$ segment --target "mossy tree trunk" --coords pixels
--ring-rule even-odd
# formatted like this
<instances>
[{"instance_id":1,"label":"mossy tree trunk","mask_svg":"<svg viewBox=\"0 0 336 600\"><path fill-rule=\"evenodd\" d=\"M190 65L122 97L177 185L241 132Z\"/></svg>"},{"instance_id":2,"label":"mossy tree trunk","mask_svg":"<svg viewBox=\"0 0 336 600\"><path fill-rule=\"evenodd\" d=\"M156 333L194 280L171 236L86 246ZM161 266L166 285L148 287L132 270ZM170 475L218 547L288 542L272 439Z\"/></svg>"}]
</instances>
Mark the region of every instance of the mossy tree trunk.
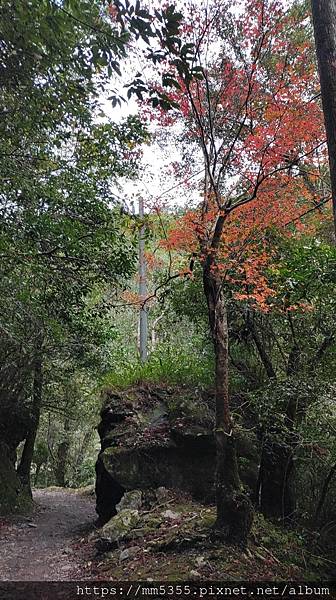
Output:
<instances>
[{"instance_id":1,"label":"mossy tree trunk","mask_svg":"<svg viewBox=\"0 0 336 600\"><path fill-rule=\"evenodd\" d=\"M261 433L262 445L259 475L255 497L256 503L264 514L268 517L285 521L290 519L294 515L296 501L292 483L294 472L294 455L297 443L297 438L295 434L295 429L297 410L297 403L296 398L292 397L285 409L285 429L271 423ZM270 381L277 385L277 374L270 357L262 340L262 336L256 325L253 315L250 310L247 315L247 325L266 373ZM300 350L296 338L292 320L289 314L289 321L293 337L293 344L289 354L286 375L290 377L294 376L299 368Z\"/></svg>"},{"instance_id":2,"label":"mossy tree trunk","mask_svg":"<svg viewBox=\"0 0 336 600\"><path fill-rule=\"evenodd\" d=\"M64 425L63 438L59 444L57 450L56 457L55 474L56 484L61 487L66 487L66 480L67 464L70 447L70 443L69 434L71 428L71 424L69 419L65 417Z\"/></svg>"},{"instance_id":3,"label":"mossy tree trunk","mask_svg":"<svg viewBox=\"0 0 336 600\"><path fill-rule=\"evenodd\" d=\"M36 465L36 469L34 477L34 481L33 485L36 487L38 485L39 477L41 469L43 463L41 462Z\"/></svg>"},{"instance_id":4,"label":"mossy tree trunk","mask_svg":"<svg viewBox=\"0 0 336 600\"><path fill-rule=\"evenodd\" d=\"M229 400L229 365L228 360L229 340L226 303L220 278L215 275L211 256L210 254L203 267L203 278L204 290L207 301L209 322L214 346L215 358L216 423L215 435L217 455L216 474L216 495L217 513L216 528L222 531L226 539L236 542L246 542L253 521L253 511L251 502L245 494L239 477L238 464Z\"/></svg>"},{"instance_id":5,"label":"mossy tree trunk","mask_svg":"<svg viewBox=\"0 0 336 600\"><path fill-rule=\"evenodd\" d=\"M42 335L37 335L37 339L33 369L32 403L31 414L31 424L28 432L26 438L21 459L17 471L17 473L23 485L32 496L30 474L35 442L39 424L40 415L42 400L43 376L42 359L43 355L42 344Z\"/></svg>"},{"instance_id":6,"label":"mossy tree trunk","mask_svg":"<svg viewBox=\"0 0 336 600\"><path fill-rule=\"evenodd\" d=\"M270 518L279 519L286 521L292 517L295 510L295 499L292 482L294 465L293 456L294 446L291 439L282 439L281 442L276 439L279 432L273 432L275 436L272 436L272 431L268 431L268 439L264 441L261 461L260 494L260 507L263 514Z\"/></svg>"}]
</instances>

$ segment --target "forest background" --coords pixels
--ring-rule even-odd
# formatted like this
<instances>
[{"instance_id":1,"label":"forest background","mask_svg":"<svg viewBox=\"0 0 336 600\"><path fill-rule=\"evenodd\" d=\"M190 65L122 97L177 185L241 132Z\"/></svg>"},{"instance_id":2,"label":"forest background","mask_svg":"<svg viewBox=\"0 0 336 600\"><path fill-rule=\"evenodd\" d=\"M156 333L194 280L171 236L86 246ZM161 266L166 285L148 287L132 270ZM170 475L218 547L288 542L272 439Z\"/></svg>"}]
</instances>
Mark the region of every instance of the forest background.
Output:
<instances>
[{"instance_id":1,"label":"forest background","mask_svg":"<svg viewBox=\"0 0 336 600\"><path fill-rule=\"evenodd\" d=\"M336 456L335 433L335 242L332 216L330 175L309 1L244 0L239 4L228 2L151 8L120 1L104 6L99 1L32 2L26 4L1 2L1 136L1 239L0 325L2 338L0 372L1 451L8 461L2 505L3 511L28 505L31 486L82 486L93 482L99 442L96 430L103 390L155 385L196 395L211 389L215 396L217 460L217 524L232 540L247 538L255 509L284 522L321 524L335 540L335 510L332 499L335 492ZM256 488L248 492L241 486L234 432L247 428L245 415L258 440L259 472ZM138 260L139 237L145 244L146 288L139 289ZM152 172L142 158L145 147L153 145L162 157ZM147 349L140 354L139 312L148 323ZM124 96L132 99L136 112L120 119ZM138 216L138 201L145 203L145 213ZM20 481L19 500L12 494Z\"/></svg>"}]
</instances>

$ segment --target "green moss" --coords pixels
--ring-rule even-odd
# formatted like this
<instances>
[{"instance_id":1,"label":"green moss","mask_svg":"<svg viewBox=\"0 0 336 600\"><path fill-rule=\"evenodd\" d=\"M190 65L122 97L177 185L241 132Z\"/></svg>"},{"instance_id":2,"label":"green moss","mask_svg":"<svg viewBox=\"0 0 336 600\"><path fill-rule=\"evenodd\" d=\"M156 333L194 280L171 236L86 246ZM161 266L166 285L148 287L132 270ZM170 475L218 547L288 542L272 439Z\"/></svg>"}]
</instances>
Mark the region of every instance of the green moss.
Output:
<instances>
[{"instance_id":1,"label":"green moss","mask_svg":"<svg viewBox=\"0 0 336 600\"><path fill-rule=\"evenodd\" d=\"M206 403L193 394L182 395L177 395L169 399L167 403L169 417L172 421L178 418L187 418L198 423L205 423L207 424L212 422L212 416Z\"/></svg>"},{"instance_id":2,"label":"green moss","mask_svg":"<svg viewBox=\"0 0 336 600\"><path fill-rule=\"evenodd\" d=\"M163 517L150 515L146 515L143 519L146 524L146 528L147 528L149 532L156 529L160 527L164 520Z\"/></svg>"},{"instance_id":3,"label":"green moss","mask_svg":"<svg viewBox=\"0 0 336 600\"><path fill-rule=\"evenodd\" d=\"M125 452L125 449L120 447L109 447L105 449L101 456L105 466L105 460L107 460L108 461L110 457L121 455Z\"/></svg>"},{"instance_id":4,"label":"green moss","mask_svg":"<svg viewBox=\"0 0 336 600\"><path fill-rule=\"evenodd\" d=\"M0 515L4 515L13 513L22 514L27 514L32 510L33 504L32 499L28 491L22 485L8 456L8 449L3 443L0 446Z\"/></svg>"},{"instance_id":5,"label":"green moss","mask_svg":"<svg viewBox=\"0 0 336 600\"><path fill-rule=\"evenodd\" d=\"M99 537L104 540L111 544L117 543L127 537L130 532L136 527L139 521L139 514L137 510L128 509L124 509L115 516L111 518L109 522L104 525L99 534Z\"/></svg>"},{"instance_id":6,"label":"green moss","mask_svg":"<svg viewBox=\"0 0 336 600\"><path fill-rule=\"evenodd\" d=\"M256 514L252 532L247 549L226 544L219 538L210 539L216 513L215 506L203 506L194 501L189 501L187 497L182 498L175 493L166 503L164 507L160 504L148 512L139 513L139 522L122 541L122 545L141 545L143 552L120 564L119 560L120 548L110 553L104 567L104 574L112 578L128 580L131 574L141 580L146 580L149 576L152 580L177 581L190 579L192 571L196 571L202 580L261 580L266 578L276 581L296 579L303 581L317 579L323 576L326 565L321 557L314 562L310 553L311 547L300 531L288 530L267 520L261 514ZM167 510L177 514L176 521L163 517Z\"/></svg>"},{"instance_id":7,"label":"green moss","mask_svg":"<svg viewBox=\"0 0 336 600\"><path fill-rule=\"evenodd\" d=\"M212 513L208 513L202 516L201 519L201 523L203 527L210 528L215 524L216 518L214 512Z\"/></svg>"}]
</instances>

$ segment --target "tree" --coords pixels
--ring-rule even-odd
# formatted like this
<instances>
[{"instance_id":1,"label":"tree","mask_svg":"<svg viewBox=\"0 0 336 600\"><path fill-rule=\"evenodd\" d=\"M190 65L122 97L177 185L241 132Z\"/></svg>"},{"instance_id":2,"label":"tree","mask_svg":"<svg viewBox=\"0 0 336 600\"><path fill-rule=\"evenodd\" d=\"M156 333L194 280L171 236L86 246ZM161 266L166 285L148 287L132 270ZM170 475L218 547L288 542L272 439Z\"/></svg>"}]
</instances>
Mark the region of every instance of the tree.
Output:
<instances>
[{"instance_id":1,"label":"tree","mask_svg":"<svg viewBox=\"0 0 336 600\"><path fill-rule=\"evenodd\" d=\"M26 440L18 472L30 492L30 467L43 398L44 365L51 348L62 340L62 334L71 336L83 326L79 316L88 297L98 283L115 285L132 271L134 254L133 240L125 231L123 208L111 193L111 184L119 177L132 177L136 169L139 154L137 147L148 136L138 119L130 119L118 126L107 120L98 126L99 99L113 75L120 75L121 60L126 57L130 41L141 39L149 46L151 62L160 62L178 32L182 16L170 6L152 14L137 2L104 6L101 0L67 0L63 2L33 0L24 6L10 0L4 0L0 8L1 139L0 171L2 208L1 213L0 253L2 261L1 305L3 309L1 327L6 340L1 367L3 400L1 408L4 425L2 433L9 445L13 465L18 442ZM166 94L150 89L138 75L129 87L128 96L148 94L154 104L164 107L169 105ZM114 106L124 100L112 89L111 101ZM13 422L13 401L22 420Z\"/></svg>"},{"instance_id":2,"label":"tree","mask_svg":"<svg viewBox=\"0 0 336 600\"><path fill-rule=\"evenodd\" d=\"M78 336L81 326L79 315L95 285L117 280L132 271L135 249L124 229L124 218L119 205L110 195L111 182L120 176L133 176L139 157L138 145L146 138L146 132L137 119L130 119L119 126L107 121L96 124L97 97L109 75L101 70L123 55L126 41L125 34L114 33L108 20L100 17L99 3L72 3L72 10L82 10L81 17L99 21L102 29L94 31L73 14L51 2L32 2L26 9L10 1L1 4L2 43L1 48L2 144L0 165L1 187L0 243L1 265L1 330L4 337L4 349L1 366L1 392L2 438L9 447L14 465L17 445L25 439L25 445L17 473L30 492L30 468L43 398L45 361L52 347L63 342L60 330Z\"/></svg>"},{"instance_id":3,"label":"tree","mask_svg":"<svg viewBox=\"0 0 336 600\"><path fill-rule=\"evenodd\" d=\"M334 222L336 228L336 6L333 0L312 0L311 4L312 10L317 57L320 77L322 101L327 137L333 202Z\"/></svg>"},{"instance_id":4,"label":"tree","mask_svg":"<svg viewBox=\"0 0 336 600\"><path fill-rule=\"evenodd\" d=\"M304 513L314 516L322 488L328 490L329 474L333 475L334 453L332 432L329 447L329 439L334 420L332 397L335 366L335 328L333 315L335 311L335 248L325 241L323 227L301 236L278 236L274 230L268 233L274 261L267 270L267 278L273 291L266 311L248 298L242 301L234 298L238 284L227 282L227 296L229 343L230 388L238 437L246 427L257 434L259 442L253 441L254 448L260 458L259 476L252 489L252 498L256 505L267 516L278 521L297 523ZM202 296L200 267L198 263L191 278L176 279L173 287L164 298L166 310L181 317L185 316L204 331L203 347L210 350L205 328L206 310ZM186 258L172 251L172 259L180 261L182 268ZM330 514L330 504L333 492L331 488L327 497L326 514ZM199 360L194 336L195 351L190 356L195 366ZM194 375L194 385L199 381Z\"/></svg>"},{"instance_id":5,"label":"tree","mask_svg":"<svg viewBox=\"0 0 336 600\"><path fill-rule=\"evenodd\" d=\"M246 0L241 17L231 11L231 2L217 3L201 14L193 6L194 22L185 35L192 31L196 52L187 43L183 46L197 76L192 78L187 63L175 60L179 86L171 95L181 106L180 118L193 155L194 167L198 166L194 157L202 157L205 171L203 197L195 210L188 211L163 243L169 249L187 251L201 264L204 290L215 356L217 474L217 527L230 539L241 541L246 539L252 522L252 507L242 488L238 473L233 424L231 416L228 385L229 365L229 344L227 310L232 284L236 286L235 298L242 300L248 299L267 311L272 292L267 279L267 269L273 260L269 242L272 228L285 230L292 223L291 231L302 226L301 216L326 202L320 195L317 156L323 144L323 132L320 108L316 100L317 81L305 19L306 15L294 10L288 12L280 1ZM179 116L162 117L162 123L172 125Z\"/></svg>"},{"instance_id":6,"label":"tree","mask_svg":"<svg viewBox=\"0 0 336 600\"><path fill-rule=\"evenodd\" d=\"M277 264L272 273L272 284L275 294L272 299L272 307L266 315L250 314L247 323L249 334L255 345L269 383L261 393L265 398L258 417L262 451L258 488L256 496L258 503L265 515L284 520L292 518L296 509L295 484L296 476L295 457L302 444L303 424L316 400L317 390L322 389L328 381L332 367L335 333L332 315L334 311L334 286L333 275L335 252L333 247L305 236L302 240L293 238L278 241Z\"/></svg>"}]
</instances>

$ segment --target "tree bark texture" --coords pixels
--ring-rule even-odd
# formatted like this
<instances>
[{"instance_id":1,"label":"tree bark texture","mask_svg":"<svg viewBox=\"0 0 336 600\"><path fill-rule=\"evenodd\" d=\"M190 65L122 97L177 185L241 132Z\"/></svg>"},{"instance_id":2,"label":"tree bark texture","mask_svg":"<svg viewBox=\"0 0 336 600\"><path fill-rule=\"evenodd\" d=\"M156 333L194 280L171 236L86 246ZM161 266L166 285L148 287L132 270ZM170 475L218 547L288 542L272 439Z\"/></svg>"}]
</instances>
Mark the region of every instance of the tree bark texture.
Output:
<instances>
[{"instance_id":1,"label":"tree bark texture","mask_svg":"<svg viewBox=\"0 0 336 600\"><path fill-rule=\"evenodd\" d=\"M253 317L250 310L248 310L246 316L246 324L252 336L252 338L255 344L262 363L269 379L276 379L276 374L274 369L270 358L259 335L256 327L254 321Z\"/></svg>"},{"instance_id":2,"label":"tree bark texture","mask_svg":"<svg viewBox=\"0 0 336 600\"><path fill-rule=\"evenodd\" d=\"M287 428L286 432L277 426L271 424L267 431L262 431L262 445L260 466L256 492L255 496L257 505L267 517L289 521L294 514L296 503L294 491L292 483L294 475L294 455L297 444L297 438L294 432L297 415L297 399L293 395L286 408L285 421ZM260 357L270 381L276 381L276 374L251 315L248 314L248 326ZM299 367L300 350L295 341L288 360L287 377L295 375Z\"/></svg>"},{"instance_id":3,"label":"tree bark texture","mask_svg":"<svg viewBox=\"0 0 336 600\"><path fill-rule=\"evenodd\" d=\"M17 472L23 485L27 488L31 495L31 482L30 477L31 465L33 457L35 441L39 424L40 414L42 399L43 373L42 368L42 345L39 338L37 345L34 362L34 370L32 394L32 419L30 428L27 434L21 459Z\"/></svg>"},{"instance_id":4,"label":"tree bark texture","mask_svg":"<svg viewBox=\"0 0 336 600\"><path fill-rule=\"evenodd\" d=\"M336 473L336 462L331 468L324 482L319 500L316 510L315 515L315 520L314 518L315 523L319 521L319 518L323 508L327 495L330 484L332 480Z\"/></svg>"},{"instance_id":5,"label":"tree bark texture","mask_svg":"<svg viewBox=\"0 0 336 600\"><path fill-rule=\"evenodd\" d=\"M260 504L260 508L264 515L270 518L279 519L286 521L290 519L294 512L295 508L295 498L292 483L294 465L293 456L293 449L291 440L285 440L277 441L276 438L278 432L274 431L274 437L272 440L272 431L269 431L267 438L264 442L261 460L259 486Z\"/></svg>"},{"instance_id":6,"label":"tree bark texture","mask_svg":"<svg viewBox=\"0 0 336 600\"><path fill-rule=\"evenodd\" d=\"M229 341L226 304L221 283L212 272L211 267L208 262L203 269L203 275L204 291L207 299L209 322L213 340L215 355L216 421L215 436L217 456L216 475L216 493L217 515L216 528L222 531L226 539L239 543L245 543L251 527L253 518L253 511L251 502L244 492L239 476L237 456L229 403L229 389L228 384L229 366L228 359Z\"/></svg>"},{"instance_id":7,"label":"tree bark texture","mask_svg":"<svg viewBox=\"0 0 336 600\"><path fill-rule=\"evenodd\" d=\"M322 102L327 136L333 203L334 222L336 228L336 4L335 0L311 0L315 40L321 87Z\"/></svg>"},{"instance_id":8,"label":"tree bark texture","mask_svg":"<svg viewBox=\"0 0 336 600\"><path fill-rule=\"evenodd\" d=\"M56 457L56 462L54 471L55 473L56 484L61 487L66 487L66 476L68 456L70 448L70 444L69 433L71 429L71 425L70 420L66 418L64 422L63 437L59 444L57 448Z\"/></svg>"},{"instance_id":9,"label":"tree bark texture","mask_svg":"<svg viewBox=\"0 0 336 600\"><path fill-rule=\"evenodd\" d=\"M34 479L34 486L36 487L38 483L40 471L42 466L42 463L39 463L36 467L36 469Z\"/></svg>"}]
</instances>

